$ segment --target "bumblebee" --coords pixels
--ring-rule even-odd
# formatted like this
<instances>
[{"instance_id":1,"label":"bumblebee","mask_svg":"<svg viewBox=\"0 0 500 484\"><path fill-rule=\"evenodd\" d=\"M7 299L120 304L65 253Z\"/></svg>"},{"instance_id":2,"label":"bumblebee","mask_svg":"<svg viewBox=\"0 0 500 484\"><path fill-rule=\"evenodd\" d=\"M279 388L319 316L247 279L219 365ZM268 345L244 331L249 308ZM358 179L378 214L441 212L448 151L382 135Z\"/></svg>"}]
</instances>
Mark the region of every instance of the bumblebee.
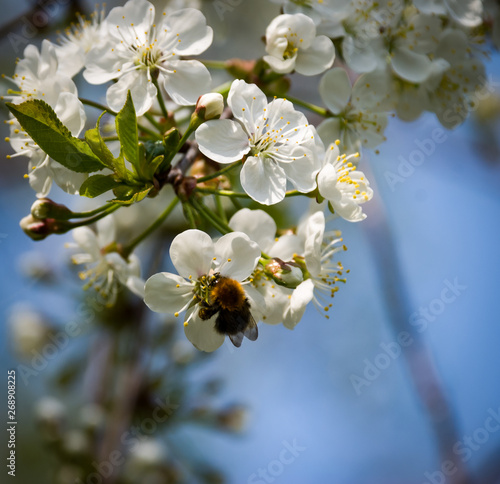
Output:
<instances>
[{"instance_id":1,"label":"bumblebee","mask_svg":"<svg viewBox=\"0 0 500 484\"><path fill-rule=\"evenodd\" d=\"M199 317L203 320L207 320L218 314L215 323L215 328L217 332L224 335L228 335L233 344L237 347L240 347L244 336L254 342L258 336L258 330L257 325L250 311L250 304L244 290L239 282L216 273L210 279L207 284L208 292L207 301L200 302Z\"/></svg>"}]
</instances>

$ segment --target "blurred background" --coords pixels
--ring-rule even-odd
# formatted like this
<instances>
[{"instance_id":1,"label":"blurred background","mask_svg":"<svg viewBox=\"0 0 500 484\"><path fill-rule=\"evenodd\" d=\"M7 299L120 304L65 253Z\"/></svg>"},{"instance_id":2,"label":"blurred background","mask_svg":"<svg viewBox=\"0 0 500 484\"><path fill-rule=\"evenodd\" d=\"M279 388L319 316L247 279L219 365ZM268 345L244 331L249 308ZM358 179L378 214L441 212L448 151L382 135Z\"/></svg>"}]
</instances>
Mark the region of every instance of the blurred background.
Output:
<instances>
[{"instance_id":1,"label":"blurred background","mask_svg":"<svg viewBox=\"0 0 500 484\"><path fill-rule=\"evenodd\" d=\"M445 131L431 113L410 124L391 118L379 155L366 150L362 168L374 184L375 198L364 208L369 217L361 225L337 221L349 250L341 256L345 267L351 269L347 283L337 294L328 321L311 306L293 332L281 326L261 326L258 341L237 349L226 343L214 355L195 355L173 325L163 322L164 339L158 341L151 356L151 375L168 383L149 382L137 400L159 388L169 397L172 426L142 427L141 447L119 438L117 451L134 455L140 465L127 464L127 482L178 482L166 471L150 478L145 470L156 462L176 462L187 482L269 483L370 484L500 483L500 330L497 304L500 270L500 177L499 134L500 58L495 51L486 63L491 92L458 130ZM94 432L103 417L91 403L97 391L94 384L106 367L103 348L113 343L117 323L137 316L149 321L135 302L121 301L131 311L113 314L114 321L101 322L101 310L82 301L81 282L68 264L71 252L63 247L72 234L32 242L17 225L36 198L23 176L27 164L24 159L4 159L11 149L6 142L1 147L0 206L0 243L1 279L0 292L2 395L6 395L7 369L17 369L17 482L46 484L76 482L71 471L85 455L86 432ZM44 37L55 38L75 9L89 14L94 2L61 0L42 2L2 1L0 71L10 76L27 43L39 44ZM202 8L215 33L213 46L202 56L207 59L258 58L265 50L260 38L269 22L279 11L278 6L265 0L213 2L202 2ZM85 328L37 363L28 337L47 327L57 335L71 321ZM292 76L293 95L321 104L314 80ZM70 464L62 472L55 443L61 431ZM49 197L73 207L76 201L54 186ZM123 383L151 378L124 368ZM80 85L83 97L103 97L104 91ZM290 207L292 216L307 209L298 202ZM106 482L102 473L79 482ZM129 432L126 418L116 432ZM155 247L161 262L166 248ZM6 126L2 124L2 140L9 134ZM89 124L100 113L89 112ZM7 415L5 396L0 413ZM123 2L108 2L107 10ZM143 260L155 259L147 250ZM2 446L6 446L6 432L2 432ZM137 220L130 214L129 229ZM1 83L2 93L11 86ZM168 268L166 256L161 268Z\"/></svg>"}]
</instances>

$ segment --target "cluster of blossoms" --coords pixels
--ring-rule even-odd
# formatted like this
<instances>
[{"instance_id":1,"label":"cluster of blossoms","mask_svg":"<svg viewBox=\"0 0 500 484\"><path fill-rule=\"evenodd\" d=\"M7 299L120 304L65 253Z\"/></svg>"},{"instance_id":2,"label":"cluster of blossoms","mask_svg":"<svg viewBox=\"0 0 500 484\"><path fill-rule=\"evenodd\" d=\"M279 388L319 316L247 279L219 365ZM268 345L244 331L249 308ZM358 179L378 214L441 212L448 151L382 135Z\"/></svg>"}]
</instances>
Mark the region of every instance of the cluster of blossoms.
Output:
<instances>
[{"instance_id":1,"label":"cluster of blossoms","mask_svg":"<svg viewBox=\"0 0 500 484\"><path fill-rule=\"evenodd\" d=\"M339 231L326 228L332 218L358 223L366 217L362 205L374 196L369 181L357 167L362 148L374 149L385 140L384 132L391 112L410 122L425 110L435 112L442 124L450 129L464 120L476 91L484 86L484 67L478 58L484 32L482 3L476 0L460 2L444 1L365 0L279 1L284 12L272 20L266 30L262 58L255 62L229 61L222 66L236 78L212 90L210 68L220 67L220 63L193 59L210 48L214 34L201 11L179 2L159 10L147 0L131 0L109 12L98 10L88 20L83 16L56 44L44 39L40 49L29 44L9 81L15 86L3 96L11 112L9 141L17 156L29 157L28 179L38 198L20 227L35 240L73 230L74 263L86 265L79 275L113 304L121 287L127 287L154 311L182 317L187 338L200 350L213 351L223 343L226 335L238 347L244 338L256 340L260 321L293 329L311 302L328 317L334 296L346 272L336 255L346 249ZM140 261L134 250L173 213L177 204L182 204L184 229L171 242L170 258L177 273L163 272L141 279ZM119 242L114 225L121 217L130 218L134 206L159 195L167 190L170 198L156 220L124 242ZM302 195L311 207L295 228L278 227L265 208ZM320 76L319 92L325 108L286 95L290 80L286 75L296 73L305 76ZM47 198L53 182L68 193L94 199L112 191L114 198L85 212L76 212ZM73 78L80 72L87 83L105 86L106 105L80 98ZM92 129L84 130L89 117L84 106L104 110ZM313 112L312 122L297 106ZM219 231L220 237L211 238L210 230ZM491 6L488 19L498 14ZM233 201L235 209L222 201ZM97 221L95 231L87 227Z\"/></svg>"}]
</instances>

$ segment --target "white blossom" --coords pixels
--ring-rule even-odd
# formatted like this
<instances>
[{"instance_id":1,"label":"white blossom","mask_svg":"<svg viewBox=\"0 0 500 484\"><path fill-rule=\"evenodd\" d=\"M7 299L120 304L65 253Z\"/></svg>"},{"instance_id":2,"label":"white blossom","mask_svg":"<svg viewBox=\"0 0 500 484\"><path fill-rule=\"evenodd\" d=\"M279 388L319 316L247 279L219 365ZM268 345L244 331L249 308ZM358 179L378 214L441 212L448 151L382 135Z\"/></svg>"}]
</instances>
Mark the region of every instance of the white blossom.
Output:
<instances>
[{"instance_id":1,"label":"white blossom","mask_svg":"<svg viewBox=\"0 0 500 484\"><path fill-rule=\"evenodd\" d=\"M270 205L280 202L285 196L287 180L291 182L298 191L305 193L312 191L316 185L315 178L320 168L319 153L324 148L314 127L309 124L305 116L294 109L293 104L285 99L274 99L269 104L264 93L255 85L236 79L232 84L228 97L228 104L233 113L235 120L215 120L204 123L196 130L196 139L202 152L208 157L220 163L231 163L244 158L240 176L241 185L247 194L259 203Z\"/></svg>"},{"instance_id":2,"label":"white blossom","mask_svg":"<svg viewBox=\"0 0 500 484\"><path fill-rule=\"evenodd\" d=\"M365 219L367 215L362 212L360 205L371 199L373 195L373 191L370 187L367 179L363 172L357 170L353 162L359 157L358 153L347 156L345 154L340 155L339 149L337 143L334 143L327 149L324 161L324 165L318 175L318 188L320 195L328 201L330 206L334 213L351 222L357 222Z\"/></svg>"},{"instance_id":3,"label":"white blossom","mask_svg":"<svg viewBox=\"0 0 500 484\"><path fill-rule=\"evenodd\" d=\"M328 145L338 139L341 143L340 147L343 153L354 153L360 150L362 145L368 148L374 148L386 140L384 132L388 122L387 114L379 111L391 108L388 103L390 96L385 87L374 80L375 75L365 74L361 75L352 87L348 76L345 70L341 68L334 68L324 74L319 85L319 92L324 103L334 116L326 118L318 127L318 132L324 143Z\"/></svg>"},{"instance_id":4,"label":"white blossom","mask_svg":"<svg viewBox=\"0 0 500 484\"><path fill-rule=\"evenodd\" d=\"M268 55L262 57L276 73L289 73L295 70L301 74L309 76L316 75L332 66L335 56L335 50L332 42L327 36L316 36L316 28L313 21L305 15L301 14L291 15L284 14L275 18L268 26L266 32L266 51Z\"/></svg>"},{"instance_id":5,"label":"white blossom","mask_svg":"<svg viewBox=\"0 0 500 484\"><path fill-rule=\"evenodd\" d=\"M75 254L71 258L74 264L85 264L87 269L78 273L81 279L87 281L86 288L93 286L107 301L108 306L112 306L116 299L121 284L140 297L144 297L144 282L140 277L140 262L136 254L130 254L127 261L115 250L115 225L112 215L97 222L97 233L85 226L74 229L72 233L76 244L68 243L66 247L79 249L83 251Z\"/></svg>"},{"instance_id":6,"label":"white blossom","mask_svg":"<svg viewBox=\"0 0 500 484\"><path fill-rule=\"evenodd\" d=\"M195 347L203 351L212 352L224 343L225 335L216 330L217 313L205 320L201 319L199 312L203 304L211 304L210 297L211 288L210 283L211 276L218 275L232 280L238 287L243 289L250 304L250 311L256 321L260 319L260 314L265 304L262 298L246 281L255 269L261 252L258 246L242 232L232 232L213 242L209 235L197 229L190 229L176 236L172 242L170 249L170 258L179 275L165 272L153 275L146 281L144 301L150 309L156 312L172 314L177 317L184 312L184 330L187 337Z\"/></svg>"},{"instance_id":7,"label":"white blossom","mask_svg":"<svg viewBox=\"0 0 500 484\"><path fill-rule=\"evenodd\" d=\"M152 80L157 79L158 83L176 103L183 105L194 105L201 93L206 91L211 82L210 74L203 64L195 60L183 60L182 56L198 55L206 50L212 42L213 32L206 24L206 20L201 11L187 8L155 18L155 7L147 0L130 0L122 7L116 7L111 10L103 27L106 31L104 43L90 51L87 56L84 78L91 84L100 84L113 80L117 81L107 89L107 101L110 107L117 111L122 107L130 90L138 116L144 114L152 105L158 92Z\"/></svg>"},{"instance_id":8,"label":"white blossom","mask_svg":"<svg viewBox=\"0 0 500 484\"><path fill-rule=\"evenodd\" d=\"M59 41L60 45L56 46L56 52L59 64L59 72L72 77L79 73L86 63L87 55L91 49L105 42L105 31L103 24L105 17L105 8L103 5L100 10L96 10L90 14L89 20L84 15L77 14L78 22L73 24L64 31L64 35L60 36Z\"/></svg>"},{"instance_id":9,"label":"white blossom","mask_svg":"<svg viewBox=\"0 0 500 484\"><path fill-rule=\"evenodd\" d=\"M54 45L44 39L40 52L34 45L28 45L24 52L24 57L18 63L12 80L16 85L18 89L9 91L9 95L4 97L16 105L28 100L39 99L49 104L54 110L60 120L69 130L73 136L78 136L84 128L86 117L83 106L78 97L76 85L68 76L60 72ZM29 158L29 172L26 176L29 180L31 186L37 193L37 197L45 197L49 193L53 181L65 191L71 194L77 194L82 183L87 178L87 174L74 172L53 160L40 149L23 129L18 121L12 118L8 122L10 126L10 135L8 140L16 153L7 157L25 156Z\"/></svg>"},{"instance_id":10,"label":"white blossom","mask_svg":"<svg viewBox=\"0 0 500 484\"><path fill-rule=\"evenodd\" d=\"M312 301L316 308L329 319L328 313L333 305L324 298L333 298L338 289L337 283L346 281L342 278L344 271L341 262L333 260L333 256L337 253L348 249L345 245L341 245L342 239L339 231L333 231L325 232L325 217L323 211L317 211L308 217L299 227L297 233L298 240L303 240L303 257L298 256L296 260L302 260L308 273L309 277L294 290L291 296L289 305L285 313L285 319L292 328L301 318L308 303Z\"/></svg>"}]
</instances>

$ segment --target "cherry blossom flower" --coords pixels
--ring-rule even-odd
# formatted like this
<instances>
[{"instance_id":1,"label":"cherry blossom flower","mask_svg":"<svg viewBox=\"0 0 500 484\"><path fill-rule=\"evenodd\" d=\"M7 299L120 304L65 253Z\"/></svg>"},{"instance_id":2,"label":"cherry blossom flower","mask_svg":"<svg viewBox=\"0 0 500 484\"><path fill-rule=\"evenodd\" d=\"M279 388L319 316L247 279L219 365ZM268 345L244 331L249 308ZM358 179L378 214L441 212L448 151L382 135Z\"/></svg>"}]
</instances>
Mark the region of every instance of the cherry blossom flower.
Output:
<instances>
[{"instance_id":1,"label":"cherry blossom flower","mask_svg":"<svg viewBox=\"0 0 500 484\"><path fill-rule=\"evenodd\" d=\"M83 251L72 255L73 264L85 264L87 269L78 273L81 279L87 281L85 288L94 287L107 301L107 306L112 306L116 300L120 286L125 286L132 292L140 297L144 297L144 282L140 277L140 262L136 254L131 254L126 261L116 250L115 233L115 226L113 217L109 216L97 222L97 233L85 226L74 229L73 236L75 243L65 244L69 248L76 248Z\"/></svg>"},{"instance_id":2,"label":"cherry blossom flower","mask_svg":"<svg viewBox=\"0 0 500 484\"><path fill-rule=\"evenodd\" d=\"M103 5L100 10L96 10L90 14L90 19L78 14L78 23L73 24L64 31L64 35L60 36L59 41L60 45L56 46L56 52L59 64L59 72L63 73L71 77L75 76L85 66L87 55L92 48L101 44L105 41L105 29L102 27L105 19L105 8Z\"/></svg>"},{"instance_id":3,"label":"cherry blossom flower","mask_svg":"<svg viewBox=\"0 0 500 484\"><path fill-rule=\"evenodd\" d=\"M68 76L60 72L55 47L50 41L43 40L40 52L34 45L28 45L24 52L24 57L17 64L14 76L10 80L17 85L17 89L9 91L9 95L4 97L16 105L28 100L37 99L43 100L51 106L61 121L69 130L73 136L78 136L84 127L86 119L84 108L78 97L76 85ZM26 176L29 180L31 186L37 193L37 197L45 197L50 191L53 181L65 191L71 194L77 194L82 183L87 178L87 174L74 172L53 160L40 149L23 129L17 120L11 119L7 122L10 126L10 135L8 140L16 153L7 157L27 156L29 160L29 172Z\"/></svg>"},{"instance_id":4,"label":"cherry blossom flower","mask_svg":"<svg viewBox=\"0 0 500 484\"><path fill-rule=\"evenodd\" d=\"M184 324L185 334L194 346L203 351L212 352L224 343L225 335L216 329L218 312L203 320L200 316L201 308L212 304L211 297L212 291L211 280L221 276L231 281L238 291L242 290L250 305L250 311L256 321L260 319L260 312L265 306L264 300L251 285L245 282L253 272L261 255L258 245L241 232L232 232L213 242L209 235L197 229L190 229L176 236L172 242L170 249L170 258L179 275L165 272L153 275L146 282L144 299L149 308L156 312L172 314L177 316L185 311Z\"/></svg>"},{"instance_id":5,"label":"cherry blossom flower","mask_svg":"<svg viewBox=\"0 0 500 484\"><path fill-rule=\"evenodd\" d=\"M343 153L354 153L360 150L362 146L373 149L385 140L384 132L388 122L387 114L379 111L389 108L390 95L384 86L374 80L375 75L365 74L361 75L352 87L348 76L345 70L341 68L334 68L324 74L319 85L319 92L323 101L331 113L335 115L324 120L318 127L318 132L324 143L328 145L338 139L341 143L340 147Z\"/></svg>"},{"instance_id":6,"label":"cherry blossom flower","mask_svg":"<svg viewBox=\"0 0 500 484\"><path fill-rule=\"evenodd\" d=\"M87 56L84 77L90 84L100 84L113 80L118 81L107 89L107 101L110 107L116 111L120 110L126 100L127 92L131 91L137 114L142 115L151 107L157 94L157 89L153 81L157 80L159 85L163 87L172 100L181 105L194 105L202 92L206 92L211 80L209 72L203 64L195 60L183 60L181 56L197 55L205 51L211 44L213 35L212 29L206 25L206 19L199 10L187 8L155 18L155 7L147 0L130 0L122 7L116 7L111 10L105 22L105 42L91 50Z\"/></svg>"},{"instance_id":7,"label":"cherry blossom flower","mask_svg":"<svg viewBox=\"0 0 500 484\"><path fill-rule=\"evenodd\" d=\"M318 175L318 189L321 196L328 200L330 206L335 214L351 222L358 222L366 218L366 214L363 213L360 205L371 199L373 195L373 191L370 187L367 179L363 172L357 170L353 162L359 156L359 152L348 156L339 154L338 143L334 143L327 149L324 161L324 165Z\"/></svg>"},{"instance_id":8,"label":"cherry blossom flower","mask_svg":"<svg viewBox=\"0 0 500 484\"><path fill-rule=\"evenodd\" d=\"M285 197L287 179L299 192L306 193L312 191L316 185L315 178L320 168L319 154L324 148L314 127L309 124L305 116L294 109L293 104L285 99L275 99L269 103L265 95L256 85L240 80L236 80L232 83L228 98L228 105L232 109L235 120L215 120L204 123L196 130L196 139L202 152L208 157L222 164L231 163L244 158L240 176L241 185L247 194L259 203L270 205L277 203Z\"/></svg>"},{"instance_id":9,"label":"cherry blossom flower","mask_svg":"<svg viewBox=\"0 0 500 484\"><path fill-rule=\"evenodd\" d=\"M327 36L316 36L316 28L313 21L305 15L301 14L291 15L284 14L275 18L268 26L266 32L266 51L268 55L262 57L276 73L289 73L295 70L301 74L309 76L316 75L332 66L335 56L335 50L332 42Z\"/></svg>"}]
</instances>

